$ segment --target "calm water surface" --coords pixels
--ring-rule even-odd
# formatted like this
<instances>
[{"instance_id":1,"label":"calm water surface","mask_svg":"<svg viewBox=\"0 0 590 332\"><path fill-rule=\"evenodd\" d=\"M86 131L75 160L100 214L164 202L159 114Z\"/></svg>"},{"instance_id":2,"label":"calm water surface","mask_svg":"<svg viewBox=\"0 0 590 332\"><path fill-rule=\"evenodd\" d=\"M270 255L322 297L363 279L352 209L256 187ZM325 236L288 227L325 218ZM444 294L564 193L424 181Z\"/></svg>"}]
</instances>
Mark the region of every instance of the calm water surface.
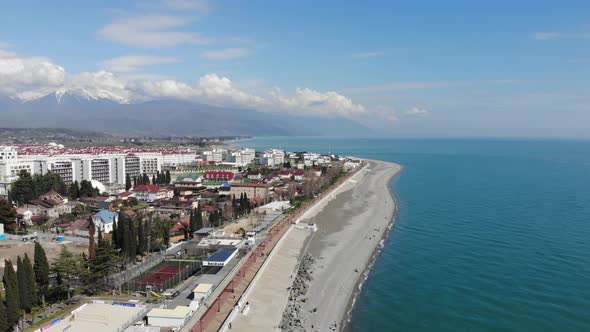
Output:
<instances>
[{"instance_id":1,"label":"calm water surface","mask_svg":"<svg viewBox=\"0 0 590 332\"><path fill-rule=\"evenodd\" d=\"M406 168L392 184L400 207L397 221L356 303L349 330L358 331L590 331L590 141L426 140L303 138L280 138L272 137L239 142L235 145L260 148L278 147L293 151L305 150L325 153L329 152L397 162Z\"/></svg>"}]
</instances>

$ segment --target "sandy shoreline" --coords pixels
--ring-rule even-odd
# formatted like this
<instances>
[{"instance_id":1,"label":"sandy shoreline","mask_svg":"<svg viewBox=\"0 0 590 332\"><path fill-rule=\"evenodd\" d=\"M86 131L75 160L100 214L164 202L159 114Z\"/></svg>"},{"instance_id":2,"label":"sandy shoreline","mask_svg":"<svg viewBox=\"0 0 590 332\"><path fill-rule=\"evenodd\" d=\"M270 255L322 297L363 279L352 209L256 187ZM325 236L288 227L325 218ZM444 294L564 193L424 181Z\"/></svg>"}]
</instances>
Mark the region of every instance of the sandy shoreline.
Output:
<instances>
[{"instance_id":1,"label":"sandy shoreline","mask_svg":"<svg viewBox=\"0 0 590 332\"><path fill-rule=\"evenodd\" d=\"M308 251L316 260L312 270L312 280L308 285L305 303L302 304L303 331L330 331L334 323L337 330L342 330L355 298L359 291L359 284L363 282L369 268L379 250L379 246L392 224L397 209L395 201L389 186L390 180L402 170L400 165L378 161L368 161L368 166L353 178L349 190L343 190L315 215L304 221L317 223L318 230L311 240Z\"/></svg>"},{"instance_id":2,"label":"sandy shoreline","mask_svg":"<svg viewBox=\"0 0 590 332\"><path fill-rule=\"evenodd\" d=\"M401 166L392 163L368 160L368 164L330 193L303 213L295 222L316 223L319 230L311 233L297 229L292 225L263 266L262 271L244 293L243 301L251 303L248 315L234 314L229 318L234 328L243 331L280 331L330 331L336 322L337 330L342 330L359 288L378 252L381 241L387 234L393 221L396 210L395 201L389 185L392 178L401 171ZM310 260L303 259L304 255L314 257ZM225 326L220 330L227 331L229 326ZM302 290L304 295L296 290Z\"/></svg>"}]
</instances>

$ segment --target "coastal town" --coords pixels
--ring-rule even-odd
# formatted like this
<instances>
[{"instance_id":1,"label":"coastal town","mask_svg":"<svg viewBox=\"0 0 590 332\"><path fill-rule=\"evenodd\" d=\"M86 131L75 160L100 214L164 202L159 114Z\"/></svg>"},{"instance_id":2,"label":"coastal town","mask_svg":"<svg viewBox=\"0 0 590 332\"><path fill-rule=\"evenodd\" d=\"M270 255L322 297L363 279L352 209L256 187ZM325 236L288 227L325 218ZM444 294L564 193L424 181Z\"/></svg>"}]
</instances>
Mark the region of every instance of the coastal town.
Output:
<instances>
[{"instance_id":1,"label":"coastal town","mask_svg":"<svg viewBox=\"0 0 590 332\"><path fill-rule=\"evenodd\" d=\"M283 330L305 330L299 319L290 319L289 291L294 287L303 296L301 277L295 278L304 244L309 243L318 226L311 220L318 207L333 198L337 191L355 182L350 178L360 176L366 162L356 158L302 151L271 149L262 151L214 142L197 146L80 145L74 146L50 142L0 145L0 271L3 280L0 305L0 327L5 320L5 331L212 331L233 329L256 331L258 327L247 322L248 317L261 317L259 305L249 303L258 297L260 284L278 288L275 293L284 299L268 327L281 325ZM267 275L277 263L294 272L282 279ZM290 247L295 255L284 254ZM268 283L257 279L269 279Z\"/></svg>"}]
</instances>

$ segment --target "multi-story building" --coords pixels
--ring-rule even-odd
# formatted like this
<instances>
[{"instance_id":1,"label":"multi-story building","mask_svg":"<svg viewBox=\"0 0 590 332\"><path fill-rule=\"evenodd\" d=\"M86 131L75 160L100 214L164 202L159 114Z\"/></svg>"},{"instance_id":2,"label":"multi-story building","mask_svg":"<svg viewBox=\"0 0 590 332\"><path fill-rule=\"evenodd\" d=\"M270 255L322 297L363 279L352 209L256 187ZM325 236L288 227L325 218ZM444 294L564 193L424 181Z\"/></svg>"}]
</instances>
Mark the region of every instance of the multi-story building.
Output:
<instances>
[{"instance_id":1,"label":"multi-story building","mask_svg":"<svg viewBox=\"0 0 590 332\"><path fill-rule=\"evenodd\" d=\"M73 164L71 160L53 160L49 162L35 161L36 166L38 162L40 167L35 169L35 173L40 174L45 174L48 170L59 175L66 185L72 184L73 180ZM44 163L46 166L44 169Z\"/></svg>"},{"instance_id":2,"label":"multi-story building","mask_svg":"<svg viewBox=\"0 0 590 332\"><path fill-rule=\"evenodd\" d=\"M194 163L197 157L196 153L191 151L179 153L163 153L163 157L162 164L168 166L189 165Z\"/></svg>"},{"instance_id":3,"label":"multi-story building","mask_svg":"<svg viewBox=\"0 0 590 332\"><path fill-rule=\"evenodd\" d=\"M230 196L239 197L243 194L246 194L249 199L255 199L261 202L266 202L268 198L269 194L269 185L264 183L236 183L231 185L229 193Z\"/></svg>"},{"instance_id":4,"label":"multi-story building","mask_svg":"<svg viewBox=\"0 0 590 332\"><path fill-rule=\"evenodd\" d=\"M255 150L246 148L247 149L238 150L231 153L232 159L232 160L236 165L237 166L245 166L251 163L255 160Z\"/></svg>"},{"instance_id":5,"label":"multi-story building","mask_svg":"<svg viewBox=\"0 0 590 332\"><path fill-rule=\"evenodd\" d=\"M163 158L161 153L139 153L140 163L140 170L142 174L144 173L150 176L156 174L162 170Z\"/></svg>"},{"instance_id":6,"label":"multi-story building","mask_svg":"<svg viewBox=\"0 0 590 332\"><path fill-rule=\"evenodd\" d=\"M215 148L213 149L208 151L204 151L203 154L205 161L218 163L219 162L227 161L228 157L228 151L224 149L219 148Z\"/></svg>"},{"instance_id":7,"label":"multi-story building","mask_svg":"<svg viewBox=\"0 0 590 332\"><path fill-rule=\"evenodd\" d=\"M140 162L140 158L134 155L128 155L124 157L125 167L125 176L128 176L132 179L140 175L141 171Z\"/></svg>"},{"instance_id":8,"label":"multi-story building","mask_svg":"<svg viewBox=\"0 0 590 332\"><path fill-rule=\"evenodd\" d=\"M265 165L271 167L280 167L285 161L285 153L283 150L271 149L273 150L268 150L263 152L259 159L260 163L260 164Z\"/></svg>"}]
</instances>

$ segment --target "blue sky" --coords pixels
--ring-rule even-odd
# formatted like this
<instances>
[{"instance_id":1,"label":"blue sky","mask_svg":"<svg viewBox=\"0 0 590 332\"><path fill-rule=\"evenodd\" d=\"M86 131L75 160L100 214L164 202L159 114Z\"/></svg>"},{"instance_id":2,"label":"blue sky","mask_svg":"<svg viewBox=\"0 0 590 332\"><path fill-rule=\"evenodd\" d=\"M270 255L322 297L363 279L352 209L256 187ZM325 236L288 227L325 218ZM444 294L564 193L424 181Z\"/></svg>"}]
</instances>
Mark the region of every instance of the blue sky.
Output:
<instances>
[{"instance_id":1,"label":"blue sky","mask_svg":"<svg viewBox=\"0 0 590 332\"><path fill-rule=\"evenodd\" d=\"M61 88L81 89L127 102L158 98L180 98L215 104L312 115L348 117L393 136L590 137L590 69L590 1L234 1L166 0L138 1L63 1L3 1L0 23L0 93L31 99Z\"/></svg>"}]
</instances>

